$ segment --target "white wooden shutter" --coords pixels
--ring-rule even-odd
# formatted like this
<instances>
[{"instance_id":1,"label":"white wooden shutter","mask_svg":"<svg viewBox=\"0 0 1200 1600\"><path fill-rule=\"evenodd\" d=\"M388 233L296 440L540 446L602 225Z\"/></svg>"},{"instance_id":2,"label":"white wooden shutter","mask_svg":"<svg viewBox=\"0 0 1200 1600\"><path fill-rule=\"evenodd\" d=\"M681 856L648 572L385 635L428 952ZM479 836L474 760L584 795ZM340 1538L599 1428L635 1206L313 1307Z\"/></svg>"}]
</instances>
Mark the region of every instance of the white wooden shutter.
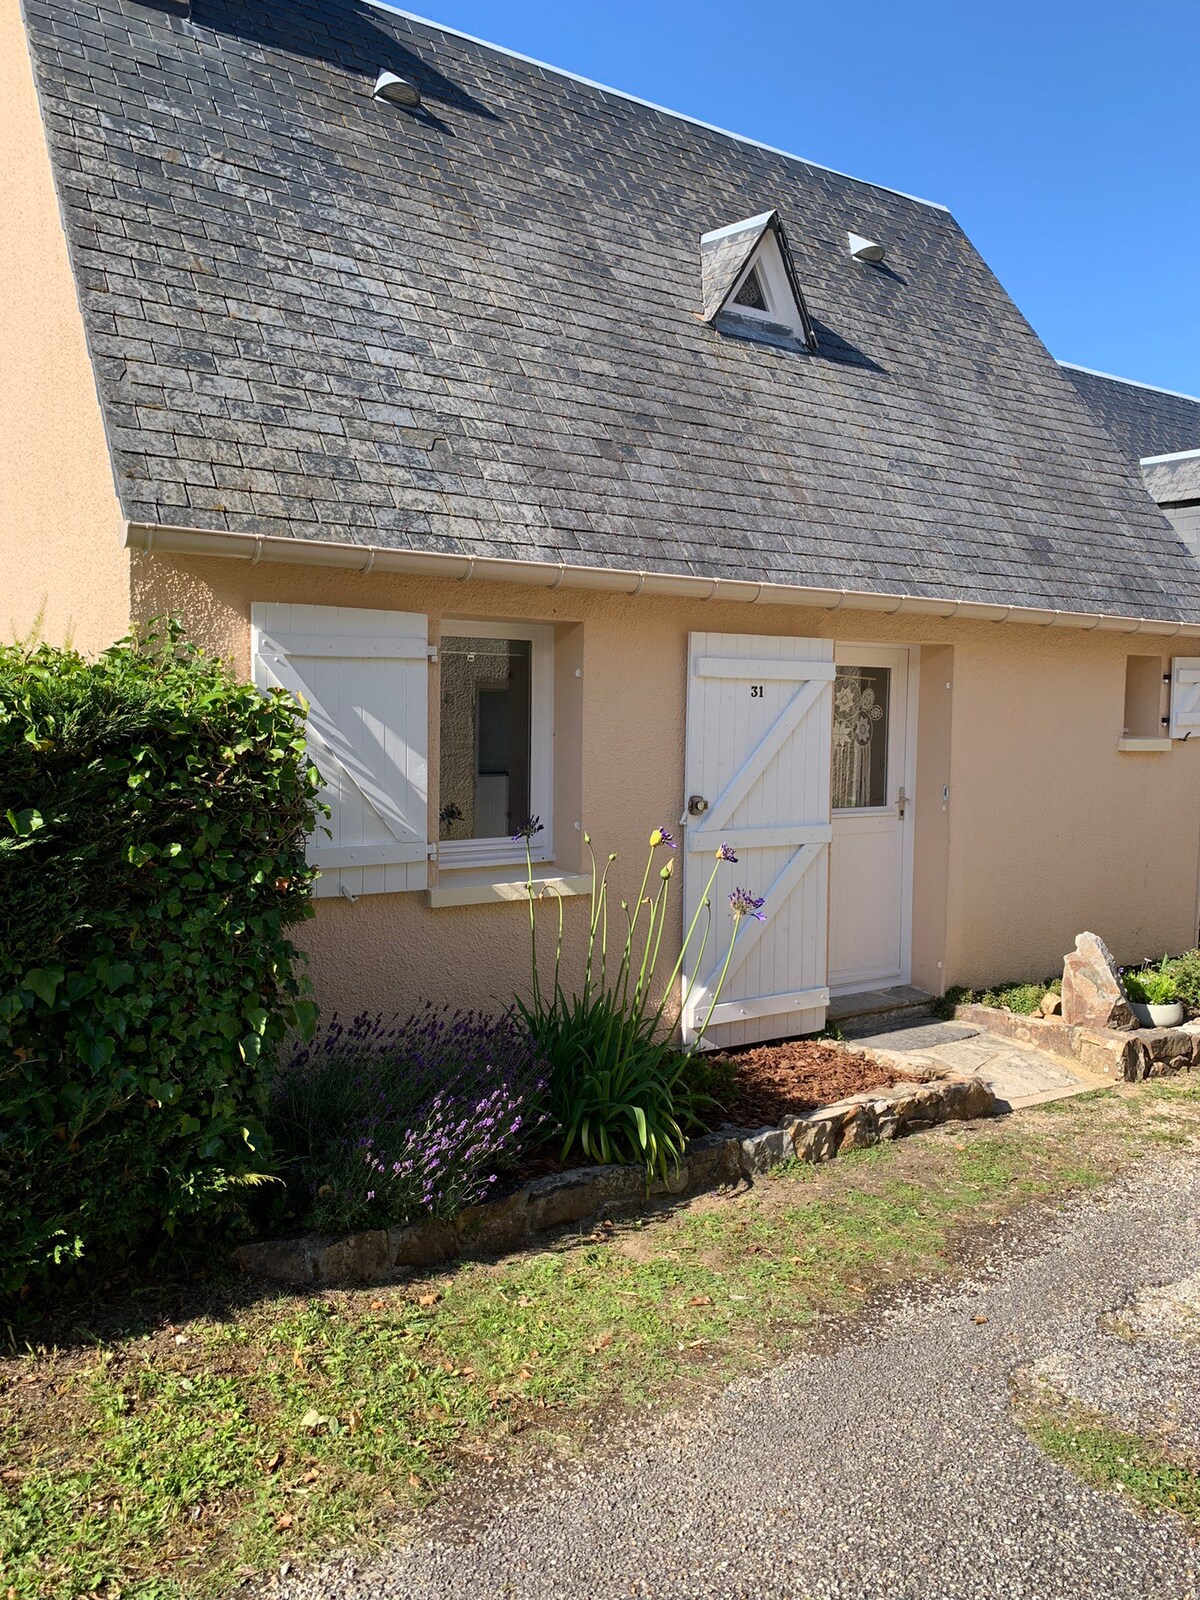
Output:
<instances>
[{"instance_id":1,"label":"white wooden shutter","mask_svg":"<svg viewBox=\"0 0 1200 1600\"><path fill-rule=\"evenodd\" d=\"M1172 660L1169 735L1171 739L1183 739L1189 736L1200 736L1200 658L1177 657Z\"/></svg>"},{"instance_id":2,"label":"white wooden shutter","mask_svg":"<svg viewBox=\"0 0 1200 1600\"><path fill-rule=\"evenodd\" d=\"M833 648L831 640L742 635L691 634L685 770L687 795L707 798L709 810L685 819L685 930L700 903L720 843L728 843L738 855L738 864L721 865L713 890L711 932L698 970L696 948L690 950L684 967L685 1037L692 1038L707 1014L726 954L731 927L727 895L737 885L765 897L766 924L744 923L705 1039L710 1044L731 1045L816 1031L823 1026L829 997L827 985L828 866L830 837Z\"/></svg>"},{"instance_id":3,"label":"white wooden shutter","mask_svg":"<svg viewBox=\"0 0 1200 1600\"><path fill-rule=\"evenodd\" d=\"M252 607L254 676L259 689L281 687L305 701L309 751L326 784L322 795L332 814L310 839L308 859L322 870L315 889L316 896L357 895L423 889L428 882L428 621L424 615L372 609L265 603Z\"/></svg>"}]
</instances>

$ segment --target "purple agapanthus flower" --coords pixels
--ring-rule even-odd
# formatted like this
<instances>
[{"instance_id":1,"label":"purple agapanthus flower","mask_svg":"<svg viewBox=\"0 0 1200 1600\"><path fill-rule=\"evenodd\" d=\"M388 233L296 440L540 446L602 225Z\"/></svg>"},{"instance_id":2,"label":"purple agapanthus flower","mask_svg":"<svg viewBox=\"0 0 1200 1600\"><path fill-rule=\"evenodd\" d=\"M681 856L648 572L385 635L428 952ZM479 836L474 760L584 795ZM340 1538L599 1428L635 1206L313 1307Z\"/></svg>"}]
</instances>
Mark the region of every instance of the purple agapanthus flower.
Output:
<instances>
[{"instance_id":1,"label":"purple agapanthus flower","mask_svg":"<svg viewBox=\"0 0 1200 1600\"><path fill-rule=\"evenodd\" d=\"M734 919L739 922L744 916L750 916L761 923L765 923L766 918L761 909L765 902L762 897L755 897L749 889L738 887L728 895L728 899Z\"/></svg>"},{"instance_id":2,"label":"purple agapanthus flower","mask_svg":"<svg viewBox=\"0 0 1200 1600\"><path fill-rule=\"evenodd\" d=\"M518 827L512 837L514 843L530 840L535 835L544 830L539 817L535 816L529 816Z\"/></svg>"},{"instance_id":3,"label":"purple agapanthus flower","mask_svg":"<svg viewBox=\"0 0 1200 1600\"><path fill-rule=\"evenodd\" d=\"M731 846L723 842L716 852L716 859L720 862L733 863L737 864L738 858Z\"/></svg>"},{"instance_id":4,"label":"purple agapanthus flower","mask_svg":"<svg viewBox=\"0 0 1200 1600\"><path fill-rule=\"evenodd\" d=\"M656 848L660 845L665 845L672 850L677 850L677 844L671 832L664 827L656 827L650 835L650 843L652 848Z\"/></svg>"}]
</instances>

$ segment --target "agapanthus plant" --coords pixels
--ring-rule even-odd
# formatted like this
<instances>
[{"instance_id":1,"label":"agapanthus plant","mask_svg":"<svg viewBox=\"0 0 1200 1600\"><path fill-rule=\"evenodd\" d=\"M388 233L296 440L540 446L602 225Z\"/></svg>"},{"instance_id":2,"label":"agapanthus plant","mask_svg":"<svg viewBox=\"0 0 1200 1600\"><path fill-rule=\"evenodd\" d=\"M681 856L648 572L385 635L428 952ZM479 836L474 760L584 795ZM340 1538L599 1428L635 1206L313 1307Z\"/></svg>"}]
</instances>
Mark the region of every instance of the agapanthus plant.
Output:
<instances>
[{"instance_id":1,"label":"agapanthus plant","mask_svg":"<svg viewBox=\"0 0 1200 1600\"><path fill-rule=\"evenodd\" d=\"M689 1086L689 1060L711 1023L743 921L748 916L764 921L763 900L740 888L730 896L731 928L723 964L711 992L695 992L711 928L711 892L720 866L738 862L733 847L722 843L671 971L663 982L657 976L674 866L673 855L659 866L661 850L676 851L673 834L661 825L652 830L640 889L634 903L619 902L625 930L617 955L609 960L609 877L615 854L600 869L587 834L592 879L586 957L579 987L569 989L563 975L563 907L558 901L558 932L551 987L546 991L538 968L536 901L529 830L517 832L526 842L532 966L531 998L517 1005L547 1063L548 1128L557 1129L563 1159L577 1149L596 1161L633 1161L663 1175L681 1160L687 1127L697 1124L703 1096ZM674 1041L674 1019L666 1016L686 963L690 973L682 999L685 1013L693 999L707 1004L686 1049Z\"/></svg>"},{"instance_id":2,"label":"agapanthus plant","mask_svg":"<svg viewBox=\"0 0 1200 1600\"><path fill-rule=\"evenodd\" d=\"M491 1193L503 1172L515 1165L539 1127L546 1072L536 1045L519 1019L510 1013L498 1018L428 1007L404 1021L363 1014L345 1025L335 1016L318 1039L297 1049L275 1082L272 1098L273 1133L284 1158L291 1195L308 1224L323 1228L387 1226L423 1215L447 1216Z\"/></svg>"}]
</instances>

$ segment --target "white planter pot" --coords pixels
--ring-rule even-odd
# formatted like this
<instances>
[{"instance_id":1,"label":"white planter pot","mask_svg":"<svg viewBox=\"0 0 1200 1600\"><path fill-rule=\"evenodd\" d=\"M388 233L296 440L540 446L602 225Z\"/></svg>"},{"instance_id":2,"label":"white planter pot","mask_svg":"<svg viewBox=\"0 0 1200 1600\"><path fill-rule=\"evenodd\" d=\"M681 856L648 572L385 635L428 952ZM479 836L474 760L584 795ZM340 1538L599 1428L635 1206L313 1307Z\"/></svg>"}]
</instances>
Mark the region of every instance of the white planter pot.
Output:
<instances>
[{"instance_id":1,"label":"white planter pot","mask_svg":"<svg viewBox=\"0 0 1200 1600\"><path fill-rule=\"evenodd\" d=\"M1145 1004L1130 1000L1130 1007L1139 1024L1144 1027L1176 1027L1182 1023L1184 1012L1183 1002L1178 1001L1161 1005Z\"/></svg>"}]
</instances>

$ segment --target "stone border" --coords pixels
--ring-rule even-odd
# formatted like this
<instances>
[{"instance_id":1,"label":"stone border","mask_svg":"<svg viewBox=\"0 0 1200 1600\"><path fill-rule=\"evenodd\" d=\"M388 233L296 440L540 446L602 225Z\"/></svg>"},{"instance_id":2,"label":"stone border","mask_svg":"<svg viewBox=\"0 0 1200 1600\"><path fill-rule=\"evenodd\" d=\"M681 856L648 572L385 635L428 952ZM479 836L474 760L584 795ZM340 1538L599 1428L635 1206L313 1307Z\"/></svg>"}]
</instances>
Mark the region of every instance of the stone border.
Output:
<instances>
[{"instance_id":1,"label":"stone border","mask_svg":"<svg viewBox=\"0 0 1200 1600\"><path fill-rule=\"evenodd\" d=\"M308 1235L290 1239L255 1241L233 1251L234 1265L248 1274L286 1284L326 1286L370 1282L438 1266L457 1257L500 1253L518 1248L537 1235L605 1213L637 1210L653 1199L686 1196L760 1175L789 1160L823 1162L847 1151L890 1140L946 1122L989 1116L997 1110L996 1096L978 1079L950 1077L925 1083L902 1083L877 1091L861 1093L771 1128L720 1132L689 1141L682 1165L667 1179L647 1186L642 1168L614 1165L579 1168L537 1179L508 1197L467 1208L449 1221L431 1219L409 1225L338 1236Z\"/></svg>"},{"instance_id":2,"label":"stone border","mask_svg":"<svg viewBox=\"0 0 1200 1600\"><path fill-rule=\"evenodd\" d=\"M1021 1014L998 1008L969 1004L955 1007L954 1019L1078 1063L1084 1070L1117 1081L1135 1082L1200 1066L1200 1021L1175 1028L1098 1029L1064 1023L1061 1018Z\"/></svg>"}]
</instances>

